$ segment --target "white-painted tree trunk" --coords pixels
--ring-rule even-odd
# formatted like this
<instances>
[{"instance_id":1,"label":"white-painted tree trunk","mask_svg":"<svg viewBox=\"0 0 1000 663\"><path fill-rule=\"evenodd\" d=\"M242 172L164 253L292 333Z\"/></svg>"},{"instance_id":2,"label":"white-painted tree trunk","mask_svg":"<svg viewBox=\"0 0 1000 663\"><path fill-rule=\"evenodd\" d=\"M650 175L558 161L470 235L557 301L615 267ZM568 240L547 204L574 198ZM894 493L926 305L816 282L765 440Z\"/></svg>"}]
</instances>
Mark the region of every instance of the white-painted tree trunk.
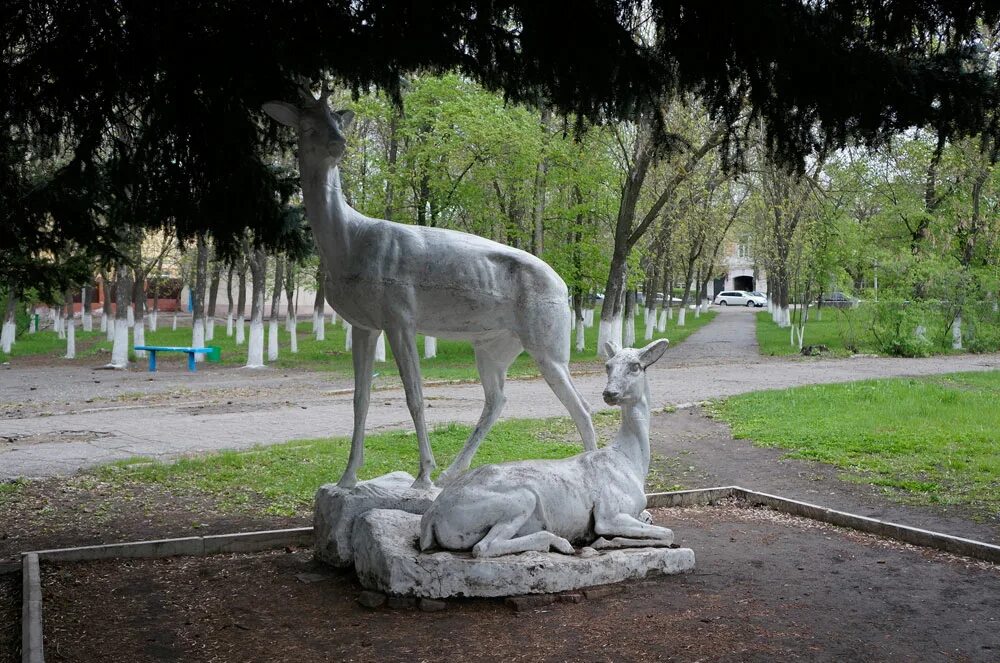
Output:
<instances>
[{"instance_id":1,"label":"white-painted tree trunk","mask_svg":"<svg viewBox=\"0 0 1000 663\"><path fill-rule=\"evenodd\" d=\"M677 322L677 326L681 327L685 326L686 312L686 307L681 307L678 309Z\"/></svg>"},{"instance_id":2,"label":"white-painted tree trunk","mask_svg":"<svg viewBox=\"0 0 1000 663\"><path fill-rule=\"evenodd\" d=\"M128 367L129 337L129 328L127 318L124 317L120 318L115 317L113 325L108 325L114 329L114 334L111 361L109 365L114 368L124 369Z\"/></svg>"},{"instance_id":3,"label":"white-painted tree trunk","mask_svg":"<svg viewBox=\"0 0 1000 663\"><path fill-rule=\"evenodd\" d=\"M38 329L37 328L38 315L36 311L32 311L30 316L28 333L31 334L37 333Z\"/></svg>"},{"instance_id":4,"label":"white-painted tree trunk","mask_svg":"<svg viewBox=\"0 0 1000 663\"><path fill-rule=\"evenodd\" d=\"M436 337L430 336L424 336L424 356L428 359L436 357L437 351L437 346Z\"/></svg>"},{"instance_id":5,"label":"white-painted tree trunk","mask_svg":"<svg viewBox=\"0 0 1000 663\"><path fill-rule=\"evenodd\" d=\"M318 336L320 324L320 316L318 310L314 309L312 316L312 330L313 334Z\"/></svg>"},{"instance_id":6,"label":"white-painted tree trunk","mask_svg":"<svg viewBox=\"0 0 1000 663\"><path fill-rule=\"evenodd\" d=\"M172 318L172 330L176 330L177 328L178 315L175 311Z\"/></svg>"},{"instance_id":7,"label":"white-painted tree trunk","mask_svg":"<svg viewBox=\"0 0 1000 663\"><path fill-rule=\"evenodd\" d=\"M84 311L82 315L82 331L87 332L93 332L93 323L92 314L88 311Z\"/></svg>"},{"instance_id":8,"label":"white-painted tree trunk","mask_svg":"<svg viewBox=\"0 0 1000 663\"><path fill-rule=\"evenodd\" d=\"M695 307L694 314L695 312L695 319L700 318L701 314L702 305L701 302L698 302Z\"/></svg>"},{"instance_id":9,"label":"white-painted tree trunk","mask_svg":"<svg viewBox=\"0 0 1000 663\"><path fill-rule=\"evenodd\" d=\"M145 346L145 340L144 336L145 330L145 326L141 319L135 321L133 328L133 349L134 353L137 358L143 358L147 356L146 351L138 350L134 350L135 346Z\"/></svg>"},{"instance_id":10,"label":"white-painted tree trunk","mask_svg":"<svg viewBox=\"0 0 1000 663\"><path fill-rule=\"evenodd\" d=\"M790 318L790 309L787 307L783 307L779 306L777 309L777 319L776 321L780 329L781 328L785 328L791 325Z\"/></svg>"},{"instance_id":11,"label":"white-painted tree trunk","mask_svg":"<svg viewBox=\"0 0 1000 663\"><path fill-rule=\"evenodd\" d=\"M317 323L315 327L315 337L317 341L325 341L325 315L318 315L316 321Z\"/></svg>"},{"instance_id":12,"label":"white-painted tree trunk","mask_svg":"<svg viewBox=\"0 0 1000 663\"><path fill-rule=\"evenodd\" d=\"M332 325L336 325L338 317L335 309L331 309L331 313L330 324Z\"/></svg>"},{"instance_id":13,"label":"white-painted tree trunk","mask_svg":"<svg viewBox=\"0 0 1000 663\"><path fill-rule=\"evenodd\" d=\"M64 319L61 311L57 311L55 315L53 326L54 330L57 334L58 338L61 340L65 339L65 328Z\"/></svg>"},{"instance_id":14,"label":"white-painted tree trunk","mask_svg":"<svg viewBox=\"0 0 1000 663\"><path fill-rule=\"evenodd\" d=\"M927 336L926 327L922 324L918 324L915 329L914 333L915 337L922 341L927 341Z\"/></svg>"},{"instance_id":15,"label":"white-painted tree trunk","mask_svg":"<svg viewBox=\"0 0 1000 663\"><path fill-rule=\"evenodd\" d=\"M346 332L345 339L345 350L349 352L352 351L352 326L345 321L345 328Z\"/></svg>"},{"instance_id":16,"label":"white-painted tree trunk","mask_svg":"<svg viewBox=\"0 0 1000 663\"><path fill-rule=\"evenodd\" d=\"M0 349L6 354L10 353L14 342L14 338L16 331L16 323L4 320L2 327L2 331L0 331Z\"/></svg>"},{"instance_id":17,"label":"white-painted tree trunk","mask_svg":"<svg viewBox=\"0 0 1000 663\"><path fill-rule=\"evenodd\" d=\"M206 339L205 324L204 319L192 320L192 343L191 347L198 348L204 348ZM195 353L195 362L204 361L205 356L204 353Z\"/></svg>"},{"instance_id":18,"label":"white-painted tree trunk","mask_svg":"<svg viewBox=\"0 0 1000 663\"><path fill-rule=\"evenodd\" d=\"M656 326L657 332L662 333L666 331L666 327L668 318L670 314L670 308L666 308L661 310L658 321Z\"/></svg>"},{"instance_id":19,"label":"white-painted tree trunk","mask_svg":"<svg viewBox=\"0 0 1000 663\"><path fill-rule=\"evenodd\" d=\"M109 329L108 320L108 314L106 308L101 314L100 331L107 334ZM107 340L111 340L110 338Z\"/></svg>"},{"instance_id":20,"label":"white-painted tree trunk","mask_svg":"<svg viewBox=\"0 0 1000 663\"><path fill-rule=\"evenodd\" d=\"M67 350L65 358L70 359L74 359L76 354L75 339L75 320L71 315L66 323L66 337L67 345L66 343Z\"/></svg>"},{"instance_id":21,"label":"white-painted tree trunk","mask_svg":"<svg viewBox=\"0 0 1000 663\"><path fill-rule=\"evenodd\" d=\"M340 318L341 324L343 328L344 329L348 331L352 328L349 322L342 316Z\"/></svg>"},{"instance_id":22,"label":"white-painted tree trunk","mask_svg":"<svg viewBox=\"0 0 1000 663\"><path fill-rule=\"evenodd\" d=\"M149 331L156 332L158 327L158 311L153 310L148 317L149 325Z\"/></svg>"},{"instance_id":23,"label":"white-painted tree trunk","mask_svg":"<svg viewBox=\"0 0 1000 663\"><path fill-rule=\"evenodd\" d=\"M232 337L234 333L234 326L233 313L227 314L226 329L226 333L227 337Z\"/></svg>"},{"instance_id":24,"label":"white-painted tree trunk","mask_svg":"<svg viewBox=\"0 0 1000 663\"><path fill-rule=\"evenodd\" d=\"M582 352L585 348L585 314L584 317L576 320L575 330L576 332L576 352Z\"/></svg>"},{"instance_id":25,"label":"white-painted tree trunk","mask_svg":"<svg viewBox=\"0 0 1000 663\"><path fill-rule=\"evenodd\" d=\"M294 354L298 352L297 341L297 321L295 316L288 316L286 323L289 327L288 331L290 335L289 340L290 342L289 347L289 351Z\"/></svg>"},{"instance_id":26,"label":"white-painted tree trunk","mask_svg":"<svg viewBox=\"0 0 1000 663\"><path fill-rule=\"evenodd\" d=\"M129 304L127 310L127 323L130 328L134 327L135 321L134 306L131 304Z\"/></svg>"},{"instance_id":27,"label":"white-painted tree trunk","mask_svg":"<svg viewBox=\"0 0 1000 663\"><path fill-rule=\"evenodd\" d=\"M272 362L277 360L279 356L279 345L278 332L279 324L277 318L272 317L269 322L268 329L268 361Z\"/></svg>"},{"instance_id":28,"label":"white-painted tree trunk","mask_svg":"<svg viewBox=\"0 0 1000 663\"><path fill-rule=\"evenodd\" d=\"M610 341L620 347L622 346L622 338L623 326L620 314L607 321L601 318L599 322L599 333L598 340L597 355L603 358L608 358L605 349L605 344Z\"/></svg>"},{"instance_id":29,"label":"white-painted tree trunk","mask_svg":"<svg viewBox=\"0 0 1000 663\"><path fill-rule=\"evenodd\" d=\"M648 341L652 339L654 335L656 328L656 318L657 318L655 310L653 310L651 315L647 314L647 319L646 324L644 328L644 339Z\"/></svg>"},{"instance_id":30,"label":"white-painted tree trunk","mask_svg":"<svg viewBox=\"0 0 1000 663\"><path fill-rule=\"evenodd\" d=\"M206 327L205 332L205 341L208 342L214 340L214 336L215 322L214 316L208 316L205 320Z\"/></svg>"},{"instance_id":31,"label":"white-painted tree trunk","mask_svg":"<svg viewBox=\"0 0 1000 663\"><path fill-rule=\"evenodd\" d=\"M666 321L670 321L674 320L674 312L672 307L668 307L666 310ZM664 331L665 329L666 323L664 323Z\"/></svg>"},{"instance_id":32,"label":"white-painted tree trunk","mask_svg":"<svg viewBox=\"0 0 1000 663\"><path fill-rule=\"evenodd\" d=\"M627 315L624 322L623 345L625 347L633 347L635 343L635 315Z\"/></svg>"},{"instance_id":33,"label":"white-painted tree trunk","mask_svg":"<svg viewBox=\"0 0 1000 663\"><path fill-rule=\"evenodd\" d=\"M952 326L952 349L959 350L963 349L962 318L959 314L955 319Z\"/></svg>"},{"instance_id":34,"label":"white-painted tree trunk","mask_svg":"<svg viewBox=\"0 0 1000 663\"><path fill-rule=\"evenodd\" d=\"M235 327L235 344L240 345L244 344L245 340L245 321L243 316L239 316L236 320Z\"/></svg>"},{"instance_id":35,"label":"white-painted tree trunk","mask_svg":"<svg viewBox=\"0 0 1000 663\"><path fill-rule=\"evenodd\" d=\"M587 329L594 326L595 309L591 308L584 310L584 325Z\"/></svg>"},{"instance_id":36,"label":"white-painted tree trunk","mask_svg":"<svg viewBox=\"0 0 1000 663\"><path fill-rule=\"evenodd\" d=\"M262 320L251 319L248 348L247 368L264 368L264 357L263 353L264 345L264 326Z\"/></svg>"},{"instance_id":37,"label":"white-painted tree trunk","mask_svg":"<svg viewBox=\"0 0 1000 663\"><path fill-rule=\"evenodd\" d=\"M376 342L375 355L375 362L382 363L386 362L386 349L385 336L384 332L381 332Z\"/></svg>"},{"instance_id":38,"label":"white-painted tree trunk","mask_svg":"<svg viewBox=\"0 0 1000 663\"><path fill-rule=\"evenodd\" d=\"M116 332L115 317L108 317L111 313L106 313L102 315L102 329L106 334L106 341L113 342Z\"/></svg>"}]
</instances>

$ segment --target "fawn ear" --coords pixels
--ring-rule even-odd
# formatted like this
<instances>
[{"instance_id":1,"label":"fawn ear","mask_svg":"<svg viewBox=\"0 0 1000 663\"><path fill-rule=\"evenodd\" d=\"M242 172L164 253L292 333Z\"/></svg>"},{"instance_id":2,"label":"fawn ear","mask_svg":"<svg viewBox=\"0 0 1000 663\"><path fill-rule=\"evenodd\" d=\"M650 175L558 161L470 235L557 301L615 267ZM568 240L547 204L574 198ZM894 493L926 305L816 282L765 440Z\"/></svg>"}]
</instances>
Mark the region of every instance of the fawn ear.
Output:
<instances>
[{"instance_id":1,"label":"fawn ear","mask_svg":"<svg viewBox=\"0 0 1000 663\"><path fill-rule=\"evenodd\" d=\"M352 123L355 117L354 111L350 110L342 110L335 113L340 117L341 125L341 129L346 130Z\"/></svg>"},{"instance_id":2,"label":"fawn ear","mask_svg":"<svg viewBox=\"0 0 1000 663\"><path fill-rule=\"evenodd\" d=\"M300 111L293 105L285 102L275 101L264 103L262 108L266 114L281 124L296 128L299 126Z\"/></svg>"},{"instance_id":3,"label":"fawn ear","mask_svg":"<svg viewBox=\"0 0 1000 663\"><path fill-rule=\"evenodd\" d=\"M615 356L619 352L621 351L621 347L615 343L611 341L606 341L604 347L605 353L609 359Z\"/></svg>"},{"instance_id":4,"label":"fawn ear","mask_svg":"<svg viewBox=\"0 0 1000 663\"><path fill-rule=\"evenodd\" d=\"M647 345L639 351L641 364L644 369L651 365L661 358L668 346L669 342L667 339L659 339Z\"/></svg>"}]
</instances>

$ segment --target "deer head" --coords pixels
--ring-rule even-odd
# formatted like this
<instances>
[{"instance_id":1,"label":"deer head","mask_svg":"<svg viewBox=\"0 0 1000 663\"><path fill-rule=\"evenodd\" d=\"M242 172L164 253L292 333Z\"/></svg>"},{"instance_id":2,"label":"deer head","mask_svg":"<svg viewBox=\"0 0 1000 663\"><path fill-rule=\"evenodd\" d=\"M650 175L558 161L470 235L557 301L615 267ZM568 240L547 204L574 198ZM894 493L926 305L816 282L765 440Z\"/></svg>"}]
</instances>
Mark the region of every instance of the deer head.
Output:
<instances>
[{"instance_id":1,"label":"deer head","mask_svg":"<svg viewBox=\"0 0 1000 663\"><path fill-rule=\"evenodd\" d=\"M330 92L325 82L318 100L305 86L300 86L301 105L297 106L288 102L274 101L266 103L261 108L272 118L282 124L297 129L299 138L299 158L317 163L327 163L332 166L338 165L342 159L346 148L346 139L345 132L354 119L354 112L349 110L331 111L327 100Z\"/></svg>"},{"instance_id":2,"label":"deer head","mask_svg":"<svg viewBox=\"0 0 1000 663\"><path fill-rule=\"evenodd\" d=\"M629 348L623 349L611 342L605 343L605 349L610 358L606 363L608 382L603 394L604 401L609 405L625 405L637 402L645 395L645 370L662 356L668 345L667 339L659 339L640 349Z\"/></svg>"}]
</instances>

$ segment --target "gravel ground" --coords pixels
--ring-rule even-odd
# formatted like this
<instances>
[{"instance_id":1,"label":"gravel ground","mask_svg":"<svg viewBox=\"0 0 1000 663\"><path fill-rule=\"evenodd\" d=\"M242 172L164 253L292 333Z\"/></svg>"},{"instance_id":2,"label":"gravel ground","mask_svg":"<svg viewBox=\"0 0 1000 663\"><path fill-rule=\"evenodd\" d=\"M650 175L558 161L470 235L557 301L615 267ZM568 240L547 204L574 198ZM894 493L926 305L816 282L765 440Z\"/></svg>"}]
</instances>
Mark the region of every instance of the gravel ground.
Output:
<instances>
[{"instance_id":1,"label":"gravel ground","mask_svg":"<svg viewBox=\"0 0 1000 663\"><path fill-rule=\"evenodd\" d=\"M344 380L316 372L282 372L229 368L150 375L137 369L127 372L83 369L6 367L0 371L0 480L68 474L88 466L136 456L164 459L227 448L241 448L296 439L350 434L353 419L352 394ZM723 310L713 322L670 351L649 373L655 408L682 404L757 390L889 376L916 375L1000 368L1000 354L943 356L924 359L901 359L862 357L845 359L761 358L756 351L753 311L741 309ZM478 384L426 385L427 419L431 425L450 422L475 423L482 409L482 390ZM565 410L542 380L509 380L504 418L565 416ZM368 430L405 429L412 427L403 392L396 387L375 392L368 418ZM601 371L575 375L576 384L588 402L604 410L600 396L605 379Z\"/></svg>"}]
</instances>

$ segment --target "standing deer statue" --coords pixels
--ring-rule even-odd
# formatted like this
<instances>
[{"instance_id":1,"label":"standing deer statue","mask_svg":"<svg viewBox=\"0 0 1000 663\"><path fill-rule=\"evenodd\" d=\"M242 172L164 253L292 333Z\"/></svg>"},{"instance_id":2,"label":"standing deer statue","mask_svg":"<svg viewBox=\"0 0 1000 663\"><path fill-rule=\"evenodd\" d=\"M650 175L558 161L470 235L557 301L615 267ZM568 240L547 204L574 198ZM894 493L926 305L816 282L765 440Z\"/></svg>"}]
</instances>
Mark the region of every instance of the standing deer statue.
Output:
<instances>
[{"instance_id":1,"label":"standing deer statue","mask_svg":"<svg viewBox=\"0 0 1000 663\"><path fill-rule=\"evenodd\" d=\"M446 485L421 519L420 547L423 551L436 545L447 550L472 550L474 557L491 557L528 551L547 552L551 547L565 554L574 554L573 542L588 544L594 548L669 545L673 542L673 531L644 521L642 517L646 504L644 485L650 462L649 435L650 394L645 370L662 356L669 342L662 338L639 350L606 344L608 380L604 395L605 403L622 406L621 426L613 442L607 447L560 460L532 460L480 466Z\"/></svg>"},{"instance_id":2,"label":"standing deer statue","mask_svg":"<svg viewBox=\"0 0 1000 663\"><path fill-rule=\"evenodd\" d=\"M300 179L308 218L325 268L325 299L351 324L353 366L355 379L353 432L347 468L337 484L347 489L356 485L357 473L363 462L365 429L376 340L384 329L398 366L419 445L420 465L414 488L431 488L431 473L435 466L425 421L416 334L471 341L485 396L485 406L477 425L454 462L441 477L443 483L467 470L480 443L498 418L505 402L504 383L509 364L525 349L534 359L547 383L572 416L586 449L596 449L596 438L588 406L572 383L568 367L570 347L570 316L567 286L550 266L528 253L470 234L443 229L404 225L363 215L346 204L338 166L347 148L345 133L355 116L351 110L332 112L327 101L329 92L325 85L319 99L303 88L301 105L269 101L262 109L273 119L297 130Z\"/></svg>"}]
</instances>

